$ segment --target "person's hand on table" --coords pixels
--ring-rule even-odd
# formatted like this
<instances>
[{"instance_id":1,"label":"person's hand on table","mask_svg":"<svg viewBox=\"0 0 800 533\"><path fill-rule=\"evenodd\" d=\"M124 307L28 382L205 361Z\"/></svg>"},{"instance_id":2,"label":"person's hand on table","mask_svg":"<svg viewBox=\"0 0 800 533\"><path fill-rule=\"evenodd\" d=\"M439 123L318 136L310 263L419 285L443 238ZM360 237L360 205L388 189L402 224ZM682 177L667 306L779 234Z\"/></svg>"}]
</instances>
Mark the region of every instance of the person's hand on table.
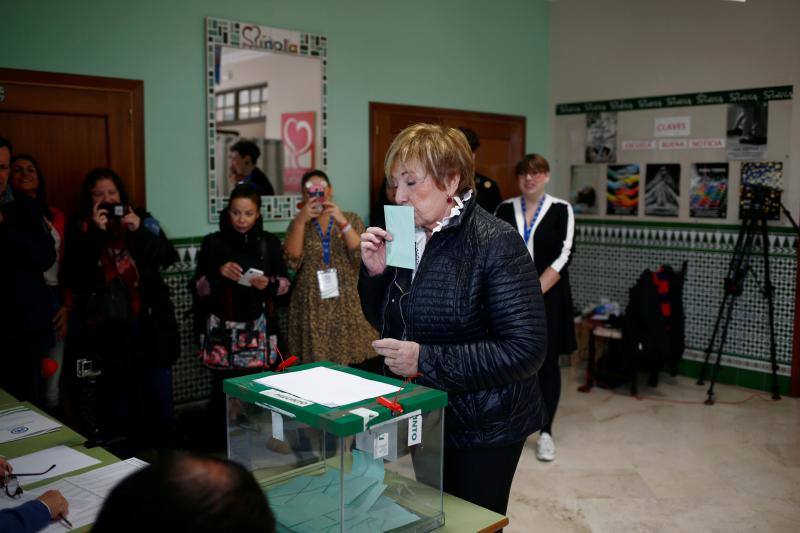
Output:
<instances>
[{"instance_id":1,"label":"person's hand on table","mask_svg":"<svg viewBox=\"0 0 800 533\"><path fill-rule=\"evenodd\" d=\"M0 477L4 478L9 475L13 472L13 468L4 457L0 457Z\"/></svg>"},{"instance_id":2,"label":"person's hand on table","mask_svg":"<svg viewBox=\"0 0 800 533\"><path fill-rule=\"evenodd\" d=\"M45 504L50 511L52 520L59 519L68 516L68 502L60 492L56 490L49 490L37 498L37 499Z\"/></svg>"}]
</instances>

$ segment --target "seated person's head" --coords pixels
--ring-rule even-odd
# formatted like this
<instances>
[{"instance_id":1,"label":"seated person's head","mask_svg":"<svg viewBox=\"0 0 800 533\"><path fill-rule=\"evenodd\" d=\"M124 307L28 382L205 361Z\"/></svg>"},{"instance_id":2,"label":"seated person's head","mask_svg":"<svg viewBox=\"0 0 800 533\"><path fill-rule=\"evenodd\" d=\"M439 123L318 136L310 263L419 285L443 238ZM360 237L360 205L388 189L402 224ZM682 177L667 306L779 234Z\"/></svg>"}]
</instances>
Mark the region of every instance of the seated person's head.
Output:
<instances>
[{"instance_id":1,"label":"seated person's head","mask_svg":"<svg viewBox=\"0 0 800 533\"><path fill-rule=\"evenodd\" d=\"M237 175L244 177L248 176L257 165L257 162L261 154L260 150L256 144L250 141L240 140L230 147L230 163L232 171Z\"/></svg>"},{"instance_id":2,"label":"seated person's head","mask_svg":"<svg viewBox=\"0 0 800 533\"><path fill-rule=\"evenodd\" d=\"M92 530L97 533L112 532L162 532L189 531L193 533L218 532L259 532L270 533L275 531L275 521L264 493L250 473L240 465L223 459L180 454L140 470L124 480L112 491L105 503Z\"/></svg>"}]
</instances>

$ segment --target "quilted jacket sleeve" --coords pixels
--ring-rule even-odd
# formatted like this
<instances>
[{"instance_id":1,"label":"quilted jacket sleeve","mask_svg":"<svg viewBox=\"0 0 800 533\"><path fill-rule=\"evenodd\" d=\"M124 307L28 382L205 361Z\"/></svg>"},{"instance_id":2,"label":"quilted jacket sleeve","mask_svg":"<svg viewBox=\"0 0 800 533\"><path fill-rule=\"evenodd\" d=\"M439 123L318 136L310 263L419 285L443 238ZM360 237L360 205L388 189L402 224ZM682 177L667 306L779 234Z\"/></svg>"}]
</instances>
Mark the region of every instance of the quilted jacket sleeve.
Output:
<instances>
[{"instance_id":1,"label":"quilted jacket sleeve","mask_svg":"<svg viewBox=\"0 0 800 533\"><path fill-rule=\"evenodd\" d=\"M419 370L423 375L419 380L421 384L456 393L493 388L528 379L538 371L546 356L546 332L545 311L536 269L523 242L515 232L508 231L499 233L491 242L491 249L486 251L483 276L481 276L483 300L480 304L484 309L481 314L486 322L487 338L470 342L439 344L424 344L420 345Z\"/></svg>"}]
</instances>

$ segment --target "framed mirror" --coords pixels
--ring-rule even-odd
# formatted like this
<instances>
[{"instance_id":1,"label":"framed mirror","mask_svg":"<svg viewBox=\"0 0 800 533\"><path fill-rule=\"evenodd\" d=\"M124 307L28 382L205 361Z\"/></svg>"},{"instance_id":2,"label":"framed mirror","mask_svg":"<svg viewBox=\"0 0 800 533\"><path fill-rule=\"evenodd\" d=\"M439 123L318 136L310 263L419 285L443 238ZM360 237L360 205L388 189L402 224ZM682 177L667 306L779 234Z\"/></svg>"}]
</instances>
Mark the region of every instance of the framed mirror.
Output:
<instances>
[{"instance_id":1,"label":"framed mirror","mask_svg":"<svg viewBox=\"0 0 800 533\"><path fill-rule=\"evenodd\" d=\"M210 222L216 223L233 187L239 182L250 182L262 190L262 215L265 220L290 220L296 212L297 203L301 200L300 177L311 168L325 168L327 163L326 120L326 58L327 40L325 36L214 18L206 18L206 81L208 164L208 210Z\"/></svg>"}]
</instances>

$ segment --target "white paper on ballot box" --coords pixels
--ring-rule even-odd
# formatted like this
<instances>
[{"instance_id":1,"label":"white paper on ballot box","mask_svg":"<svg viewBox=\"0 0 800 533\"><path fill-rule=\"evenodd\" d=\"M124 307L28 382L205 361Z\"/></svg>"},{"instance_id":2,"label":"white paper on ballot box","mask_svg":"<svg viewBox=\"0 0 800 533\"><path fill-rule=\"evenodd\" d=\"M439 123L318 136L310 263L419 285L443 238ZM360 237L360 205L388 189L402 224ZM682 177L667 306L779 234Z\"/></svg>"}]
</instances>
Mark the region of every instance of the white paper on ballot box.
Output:
<instances>
[{"instance_id":1,"label":"white paper on ballot box","mask_svg":"<svg viewBox=\"0 0 800 533\"><path fill-rule=\"evenodd\" d=\"M325 367L315 367L310 369L287 373L277 374L255 380L257 383L292 394L303 399L329 407L338 407L397 392L401 388L392 385L363 378L355 375Z\"/></svg>"}]
</instances>

